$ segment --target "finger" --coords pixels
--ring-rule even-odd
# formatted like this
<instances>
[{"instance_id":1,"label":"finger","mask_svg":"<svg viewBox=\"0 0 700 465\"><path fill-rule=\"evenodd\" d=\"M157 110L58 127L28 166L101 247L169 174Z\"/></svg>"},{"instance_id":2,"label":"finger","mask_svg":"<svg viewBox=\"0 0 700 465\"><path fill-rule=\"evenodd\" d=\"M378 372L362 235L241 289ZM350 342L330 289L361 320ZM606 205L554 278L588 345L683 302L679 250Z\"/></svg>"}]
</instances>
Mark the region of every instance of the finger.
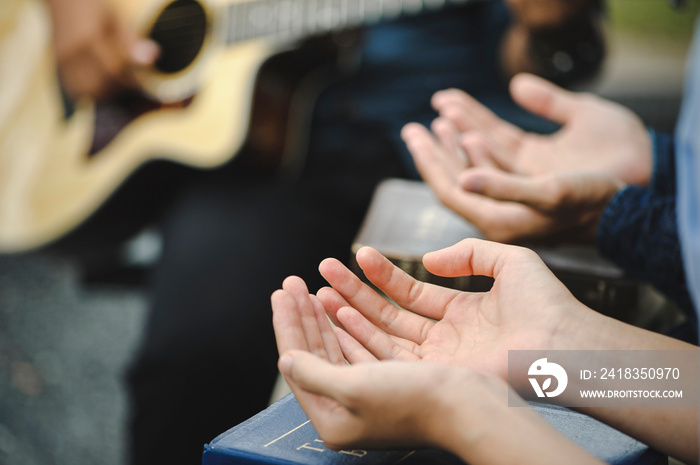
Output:
<instances>
[{"instance_id":1,"label":"finger","mask_svg":"<svg viewBox=\"0 0 700 465\"><path fill-rule=\"evenodd\" d=\"M377 358L361 344L345 331L341 328L335 327L333 329L337 339L341 347L346 360L351 364L365 363L370 362L376 362Z\"/></svg>"},{"instance_id":2,"label":"finger","mask_svg":"<svg viewBox=\"0 0 700 465\"><path fill-rule=\"evenodd\" d=\"M382 360L419 360L419 344L409 341L404 340L402 344L396 344L397 337L393 337L383 331L367 319L358 311L351 307L345 307L338 312L338 317L343 324L347 329L347 333L376 358ZM406 349L407 346L412 349Z\"/></svg>"},{"instance_id":3,"label":"finger","mask_svg":"<svg viewBox=\"0 0 700 465\"><path fill-rule=\"evenodd\" d=\"M436 286L418 281L393 264L377 250L370 247L362 247L356 254L357 262L363 270L368 279L398 305L402 310L392 305L381 309L378 316L381 322L381 327L387 327L389 333L414 341L422 341L425 335L434 323L430 320L438 320L443 317L445 305L457 295L459 291ZM416 316L421 315L428 318L420 318ZM404 309L412 311L407 313Z\"/></svg>"},{"instance_id":4,"label":"finger","mask_svg":"<svg viewBox=\"0 0 700 465\"><path fill-rule=\"evenodd\" d=\"M370 362L379 360L373 354L346 331L335 326L334 330L345 356L346 360L352 364ZM419 348L417 344L408 340L389 335L392 342L401 348L413 353L418 353Z\"/></svg>"},{"instance_id":5,"label":"finger","mask_svg":"<svg viewBox=\"0 0 700 465\"><path fill-rule=\"evenodd\" d=\"M427 129L420 125L413 123L405 126L401 133L414 159L416 167L425 181L431 188L440 202L473 224L487 237L493 240L508 242L526 238L536 230L541 230L548 219L527 206L499 201L480 195L465 191L457 182L458 173L450 169L439 154L440 150Z\"/></svg>"},{"instance_id":6,"label":"finger","mask_svg":"<svg viewBox=\"0 0 700 465\"><path fill-rule=\"evenodd\" d=\"M91 44L91 50L94 55L94 59L100 64L103 73L116 83L124 87L134 87L136 83L128 68L130 64L128 49L129 45L123 35L118 29L119 27L115 19L114 21L106 21L100 33Z\"/></svg>"},{"instance_id":7,"label":"finger","mask_svg":"<svg viewBox=\"0 0 700 465\"><path fill-rule=\"evenodd\" d=\"M458 89L446 89L435 93L431 99L431 103L434 109L442 116L447 116L455 125L458 131L462 132L477 129L484 130L488 128L497 127L500 119L489 109L467 93Z\"/></svg>"},{"instance_id":8,"label":"finger","mask_svg":"<svg viewBox=\"0 0 700 465\"><path fill-rule=\"evenodd\" d=\"M350 356L354 359L345 358L352 363L357 363L378 360L375 356L346 331L336 327L335 331L345 355L346 349L354 351ZM348 310L344 310L344 320L353 322L353 332L364 331L368 334L375 329L377 329L375 325L368 328L360 328L368 323L368 320L359 312L351 307L347 307ZM419 354L419 343L393 335L387 334L391 343L399 347L392 349L397 351L404 350L414 354Z\"/></svg>"},{"instance_id":9,"label":"finger","mask_svg":"<svg viewBox=\"0 0 700 465\"><path fill-rule=\"evenodd\" d=\"M123 86L132 88L137 86L135 73L138 68L148 67L154 64L160 52L159 46L153 41L139 37L119 21L115 16L104 29L103 35L96 45L100 60L111 76Z\"/></svg>"},{"instance_id":10,"label":"finger","mask_svg":"<svg viewBox=\"0 0 700 465\"><path fill-rule=\"evenodd\" d=\"M475 169L463 172L460 176L460 185L466 190L484 195L494 199L524 204L543 212L551 214L564 211L578 211L599 206L602 202L607 203L618 188L617 183L608 177L596 174L580 173L566 173L553 175L533 176L527 176L511 174L491 169Z\"/></svg>"},{"instance_id":11,"label":"finger","mask_svg":"<svg viewBox=\"0 0 700 465\"><path fill-rule=\"evenodd\" d=\"M100 63L93 55L91 50L87 49L83 49L74 55L68 60L63 63L61 70L62 84L65 88L68 94L75 98L83 97L98 98L105 96L117 83L112 81L102 67Z\"/></svg>"},{"instance_id":12,"label":"finger","mask_svg":"<svg viewBox=\"0 0 700 465\"><path fill-rule=\"evenodd\" d=\"M308 347L300 319L296 301L290 293L284 290L280 289L271 294L271 302L273 313L273 324L278 351L281 354L289 350L308 350Z\"/></svg>"},{"instance_id":13,"label":"finger","mask_svg":"<svg viewBox=\"0 0 700 465\"><path fill-rule=\"evenodd\" d=\"M129 49L129 59L134 66L141 67L149 67L155 64L156 61L160 54L160 48L157 43L151 40L143 39L138 39L132 43Z\"/></svg>"},{"instance_id":14,"label":"finger","mask_svg":"<svg viewBox=\"0 0 700 465\"><path fill-rule=\"evenodd\" d=\"M348 367L341 367L329 363L307 352L297 351L291 351L283 354L278 361L278 368L285 378L302 408L311 420L314 427L325 440L328 447L340 449L345 444L354 437L353 432L358 431L362 425L356 416L345 406L352 397L353 391L357 391L354 381L355 373Z\"/></svg>"},{"instance_id":15,"label":"finger","mask_svg":"<svg viewBox=\"0 0 700 465\"><path fill-rule=\"evenodd\" d=\"M454 125L449 119L438 117L431 124L431 130L435 136L439 144L445 152L446 151L450 156L457 158L459 155L457 142L458 134Z\"/></svg>"},{"instance_id":16,"label":"finger","mask_svg":"<svg viewBox=\"0 0 700 465\"><path fill-rule=\"evenodd\" d=\"M473 121L469 124L462 125L471 128L470 131L479 133L484 143L488 148L491 155L500 164L507 166L512 165L519 149L521 136L522 132L505 121L499 120L492 123L477 122ZM440 115L454 121L462 117L462 119L472 119L465 117L465 110L460 108L456 105L448 105L441 110ZM459 130L465 132L464 128Z\"/></svg>"},{"instance_id":17,"label":"finger","mask_svg":"<svg viewBox=\"0 0 700 465\"><path fill-rule=\"evenodd\" d=\"M433 104L440 115L453 121L458 131L463 132L470 130L478 131L493 145L496 155L505 159L512 158L517 152L523 135L523 131L502 119L467 93L456 89L449 89L435 94L433 98Z\"/></svg>"},{"instance_id":18,"label":"finger","mask_svg":"<svg viewBox=\"0 0 700 465\"><path fill-rule=\"evenodd\" d=\"M437 137L422 125L415 123L407 123L402 130L401 135L415 161L416 157L421 158L415 162L429 164L449 174L457 172L465 167L465 160L460 156L456 142L456 133L451 122L444 119L436 119L432 127L438 131Z\"/></svg>"},{"instance_id":19,"label":"finger","mask_svg":"<svg viewBox=\"0 0 700 465\"><path fill-rule=\"evenodd\" d=\"M335 326L342 327L342 325L338 320L336 314L339 309L350 305L336 290L331 287L323 287L317 291L317 296L323 305L323 306L327 314Z\"/></svg>"},{"instance_id":20,"label":"finger","mask_svg":"<svg viewBox=\"0 0 700 465\"><path fill-rule=\"evenodd\" d=\"M563 89L546 80L531 74L521 73L512 78L510 85L510 91L515 101L524 108L531 112L550 120L563 124L570 120L579 105L580 99L575 93Z\"/></svg>"},{"instance_id":21,"label":"finger","mask_svg":"<svg viewBox=\"0 0 700 465\"><path fill-rule=\"evenodd\" d=\"M341 347L326 314L325 310L319 299L315 296L311 295L310 297L313 305L316 319L328 359L331 363L338 364L343 364L345 360L343 354Z\"/></svg>"},{"instance_id":22,"label":"finger","mask_svg":"<svg viewBox=\"0 0 700 465\"><path fill-rule=\"evenodd\" d=\"M456 173L464 169L468 166L468 160L464 151L459 144L459 134L452 121L442 117L437 117L431 124L431 129L434 142L435 141L437 150L436 154L440 159L446 170Z\"/></svg>"},{"instance_id":23,"label":"finger","mask_svg":"<svg viewBox=\"0 0 700 465\"><path fill-rule=\"evenodd\" d=\"M425 337L426 328L431 324L431 320L419 315L420 311L416 309L409 311L397 308L364 283L341 263L333 259L328 259L322 262L320 268L321 274L346 301L355 309L363 315L374 325L389 334L418 343L422 342ZM366 248L361 248L356 255L358 262L370 281L377 285L385 281L375 276L385 274L388 267L395 268L392 264L374 249ZM396 268L398 272L403 273L401 284L406 287L417 281ZM375 260L381 263L375 267L374 260L364 258L366 249L370 250L380 257ZM439 314L431 307L426 309L428 318L441 318ZM350 334L355 335L336 311L336 318ZM376 268L382 266L381 270Z\"/></svg>"},{"instance_id":24,"label":"finger","mask_svg":"<svg viewBox=\"0 0 700 465\"><path fill-rule=\"evenodd\" d=\"M350 307L350 304L334 289L330 287L320 288L317 294L319 298L323 303L324 308L329 315L332 313L332 320L336 326L333 329L337 339L342 349L343 354L349 363L360 363L378 360L373 355L344 330L343 324L337 319L337 311L344 307ZM394 342L409 350L413 348L412 343L403 340L399 338L391 338Z\"/></svg>"},{"instance_id":25,"label":"finger","mask_svg":"<svg viewBox=\"0 0 700 465\"><path fill-rule=\"evenodd\" d=\"M512 246L484 240L469 238L449 247L424 255L423 264L429 271L437 275L447 277L476 275L489 276L497 279L500 272L509 260L533 260L541 262L536 254L530 250L522 247Z\"/></svg>"},{"instance_id":26,"label":"finger","mask_svg":"<svg viewBox=\"0 0 700 465\"><path fill-rule=\"evenodd\" d=\"M477 131L470 131L461 135L459 142L466 154L471 167L499 167L510 170L509 167L503 167L499 165L491 153L483 137Z\"/></svg>"},{"instance_id":27,"label":"finger","mask_svg":"<svg viewBox=\"0 0 700 465\"><path fill-rule=\"evenodd\" d=\"M351 373L347 369L332 364L307 352L299 351L291 351L283 354L278 361L278 368L285 378L291 381L298 387L309 393L315 394L334 399L342 404L346 404L348 395L352 394L352 379L348 377Z\"/></svg>"},{"instance_id":28,"label":"finger","mask_svg":"<svg viewBox=\"0 0 700 465\"><path fill-rule=\"evenodd\" d=\"M408 123L403 129L401 134L421 176L441 200L450 198L457 187L457 175L464 166L460 161L460 166L455 166L447 157L442 154L442 150L429 131L421 125L414 123Z\"/></svg>"},{"instance_id":29,"label":"finger","mask_svg":"<svg viewBox=\"0 0 700 465\"><path fill-rule=\"evenodd\" d=\"M133 67L149 67L153 65L157 59L160 53L160 48L157 43L152 40L142 37L134 32L122 22L115 18L111 28L112 38L111 42L115 45L116 52L120 55L123 62L128 64Z\"/></svg>"},{"instance_id":30,"label":"finger","mask_svg":"<svg viewBox=\"0 0 700 465\"><path fill-rule=\"evenodd\" d=\"M324 358L328 358L324 342L311 298L305 283L301 278L294 276L290 276L284 280L282 288L286 291L294 298L299 317L299 321L305 338L308 350L320 357Z\"/></svg>"},{"instance_id":31,"label":"finger","mask_svg":"<svg viewBox=\"0 0 700 465\"><path fill-rule=\"evenodd\" d=\"M467 191L487 196L493 199L512 202L516 202L527 205L542 211L549 212L555 211L558 207L558 196L561 195L562 186L557 183L555 178L547 176L537 177L512 174L492 169L472 169L460 174L459 184Z\"/></svg>"}]
</instances>

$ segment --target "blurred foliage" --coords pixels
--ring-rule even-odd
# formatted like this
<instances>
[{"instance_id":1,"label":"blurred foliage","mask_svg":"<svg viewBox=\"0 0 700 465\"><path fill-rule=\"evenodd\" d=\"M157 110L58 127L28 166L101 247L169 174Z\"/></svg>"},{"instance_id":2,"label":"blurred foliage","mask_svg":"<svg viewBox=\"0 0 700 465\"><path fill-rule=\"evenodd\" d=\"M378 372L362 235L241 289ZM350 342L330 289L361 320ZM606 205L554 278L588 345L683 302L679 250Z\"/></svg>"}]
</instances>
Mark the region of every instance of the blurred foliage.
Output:
<instances>
[{"instance_id":1,"label":"blurred foliage","mask_svg":"<svg viewBox=\"0 0 700 465\"><path fill-rule=\"evenodd\" d=\"M616 30L622 33L640 35L661 40L667 40L680 45L686 45L690 40L700 8L700 0L687 0L684 7L677 9L672 8L667 0L608 0L607 5L611 26Z\"/></svg>"}]
</instances>

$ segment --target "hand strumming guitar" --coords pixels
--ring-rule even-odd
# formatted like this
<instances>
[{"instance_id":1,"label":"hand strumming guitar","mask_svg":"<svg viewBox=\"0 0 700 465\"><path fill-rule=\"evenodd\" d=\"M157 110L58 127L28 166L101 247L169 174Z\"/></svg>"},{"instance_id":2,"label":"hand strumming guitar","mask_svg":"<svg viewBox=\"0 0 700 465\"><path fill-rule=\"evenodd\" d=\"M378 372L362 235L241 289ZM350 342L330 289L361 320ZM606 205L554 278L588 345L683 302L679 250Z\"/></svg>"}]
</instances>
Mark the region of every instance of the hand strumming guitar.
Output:
<instances>
[{"instance_id":1,"label":"hand strumming guitar","mask_svg":"<svg viewBox=\"0 0 700 465\"><path fill-rule=\"evenodd\" d=\"M70 96L76 98L82 97L103 98L111 96L125 88L134 88L136 84L134 72L138 67L146 67L153 64L159 53L158 47L154 42L137 36L103 0L46 0L50 7L53 25L54 46L63 87Z\"/></svg>"}]
</instances>

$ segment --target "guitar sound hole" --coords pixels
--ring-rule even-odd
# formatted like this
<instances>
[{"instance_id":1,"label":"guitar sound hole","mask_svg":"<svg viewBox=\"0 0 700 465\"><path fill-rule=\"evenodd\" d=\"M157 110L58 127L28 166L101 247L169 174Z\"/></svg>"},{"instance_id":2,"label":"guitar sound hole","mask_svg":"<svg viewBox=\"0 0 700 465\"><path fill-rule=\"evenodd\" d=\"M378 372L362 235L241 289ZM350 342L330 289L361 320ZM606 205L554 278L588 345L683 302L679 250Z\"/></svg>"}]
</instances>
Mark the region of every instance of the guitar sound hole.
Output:
<instances>
[{"instance_id":1,"label":"guitar sound hole","mask_svg":"<svg viewBox=\"0 0 700 465\"><path fill-rule=\"evenodd\" d=\"M155 68L165 74L175 73L184 69L194 61L203 46L208 27L206 14L202 6L196 0L176 0L165 8L157 19L149 36L153 40L161 46L160 58L155 62Z\"/></svg>"}]
</instances>

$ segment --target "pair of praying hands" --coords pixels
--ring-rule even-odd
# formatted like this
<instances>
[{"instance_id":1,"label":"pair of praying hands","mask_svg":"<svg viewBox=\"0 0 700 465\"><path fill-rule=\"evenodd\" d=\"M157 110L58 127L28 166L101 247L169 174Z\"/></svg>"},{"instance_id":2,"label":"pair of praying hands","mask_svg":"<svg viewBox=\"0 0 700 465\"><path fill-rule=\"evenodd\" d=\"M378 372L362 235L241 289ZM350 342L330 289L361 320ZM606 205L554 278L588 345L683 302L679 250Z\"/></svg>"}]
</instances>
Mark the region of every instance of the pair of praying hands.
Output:
<instances>
[{"instance_id":1,"label":"pair of praying hands","mask_svg":"<svg viewBox=\"0 0 700 465\"><path fill-rule=\"evenodd\" d=\"M357 260L367 278L397 305L390 303L334 258L321 262L319 270L330 285L311 295L302 279L290 276L272 296L273 322L280 356L279 368L323 440L332 448L431 446L449 450L471 464L552 463L593 464L599 461L556 432L529 408L514 408L508 402L508 389L518 390L527 384L507 378L507 350L626 349L688 350L696 347L628 325L596 313L579 303L555 277L534 252L524 248L468 238L451 247L424 255L423 263L430 272L440 276L485 275L495 278L491 291L480 293L464 292L415 281L371 247L358 250ZM664 452L691 462L698 459L697 409L598 409L589 409L587 413Z\"/></svg>"},{"instance_id":2,"label":"pair of praying hands","mask_svg":"<svg viewBox=\"0 0 700 465\"><path fill-rule=\"evenodd\" d=\"M452 89L436 93L431 101L439 116L429 129L414 123L406 125L402 133L420 174L442 203L476 225L487 238L502 242L516 242L548 239L593 240L603 211L615 194L627 184L647 186L652 174L652 150L650 137L640 119L631 110L589 94L569 92L533 75L519 74L511 82L511 94L517 103L530 112L560 124L562 128L550 136L528 133L502 120L466 93Z\"/></svg>"},{"instance_id":3,"label":"pair of praying hands","mask_svg":"<svg viewBox=\"0 0 700 465\"><path fill-rule=\"evenodd\" d=\"M543 458L532 450L532 444L548 443L562 454L551 455L553 464L563 455L575 459L574 463L598 463L595 459L556 433L530 409L510 409L507 405L507 350L512 349L566 348L576 327L586 326L588 313L530 250L470 238L454 246L425 256L424 265L433 273L444 276L487 275L496 278L492 290L486 293L462 292L415 281L372 248L362 248L356 258L368 279L399 306L392 305L334 258L321 262L319 270L330 285L311 295L300 277L289 277L272 296L273 320L280 355L279 368L326 444L332 448L406 446L427 446L447 448L471 463L523 463L523 450L533 452L532 460L540 464Z\"/></svg>"},{"instance_id":4,"label":"pair of praying hands","mask_svg":"<svg viewBox=\"0 0 700 465\"><path fill-rule=\"evenodd\" d=\"M556 432L529 408L507 408L508 389L520 392L520 381L507 379L507 350L635 350L688 350L696 347L610 319L581 305L529 249L468 238L452 247L424 255L423 262L429 272L444 277L483 275L495 278L489 293L462 292L415 281L370 247L359 250L356 258L366 277L394 303L387 301L335 259L326 259L319 270L330 285L311 295L301 278L291 277L272 296L273 320L280 355L279 368L322 438L331 448L431 446L450 450L472 465L508 463L600 463ZM512 81L511 92L518 103L530 111L560 123L563 128L551 135L528 134L500 119L468 95L455 89L437 93L432 103L440 115L429 130L413 123L406 126L402 134L424 179L445 205L476 224L489 239L513 241L563 237L591 240L605 206L625 184L648 185L652 169L651 139L634 113L593 96L568 92L532 75L519 75ZM585 412L668 454L691 462L698 461L697 409L617 409L589 408Z\"/></svg>"}]
</instances>

